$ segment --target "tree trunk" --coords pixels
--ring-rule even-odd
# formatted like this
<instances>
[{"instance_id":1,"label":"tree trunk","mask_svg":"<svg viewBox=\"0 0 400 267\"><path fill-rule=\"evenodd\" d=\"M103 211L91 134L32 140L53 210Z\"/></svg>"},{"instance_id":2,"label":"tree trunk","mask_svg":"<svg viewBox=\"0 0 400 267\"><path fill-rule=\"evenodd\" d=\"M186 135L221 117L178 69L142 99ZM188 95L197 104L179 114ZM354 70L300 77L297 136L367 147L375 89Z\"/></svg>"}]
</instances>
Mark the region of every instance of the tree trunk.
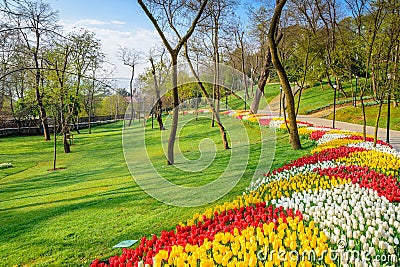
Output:
<instances>
[{"instance_id":1,"label":"tree trunk","mask_svg":"<svg viewBox=\"0 0 400 267\"><path fill-rule=\"evenodd\" d=\"M54 123L53 128L54 134L54 138L53 155L53 170L56 170L57 153L57 126L55 112L54 115Z\"/></svg>"},{"instance_id":2,"label":"tree trunk","mask_svg":"<svg viewBox=\"0 0 400 267\"><path fill-rule=\"evenodd\" d=\"M324 91L323 82L322 78L320 77L319 76L319 80L320 86L322 91Z\"/></svg>"},{"instance_id":3,"label":"tree trunk","mask_svg":"<svg viewBox=\"0 0 400 267\"><path fill-rule=\"evenodd\" d=\"M341 91L345 98L349 97L348 96L346 92L344 90L342 86L341 80L340 79L338 75L336 74L334 74L335 80L336 80L337 88L340 92Z\"/></svg>"},{"instance_id":4,"label":"tree trunk","mask_svg":"<svg viewBox=\"0 0 400 267\"><path fill-rule=\"evenodd\" d=\"M50 132L49 130L47 116L45 108L42 100L42 96L40 92L40 80L41 76L39 62L39 55L38 57L39 51L40 39L40 35L37 31L36 34L36 46L34 54L34 61L36 70L35 79L35 86L34 84L35 94L39 111L39 117L41 121L42 126L44 135L44 139L47 141L50 140Z\"/></svg>"},{"instance_id":5,"label":"tree trunk","mask_svg":"<svg viewBox=\"0 0 400 267\"><path fill-rule=\"evenodd\" d=\"M163 124L162 117L162 102L160 98L157 100L156 107L156 119L159 125L159 129L161 130L165 130L165 128ZM159 96L159 92L158 90L158 94Z\"/></svg>"},{"instance_id":6,"label":"tree trunk","mask_svg":"<svg viewBox=\"0 0 400 267\"><path fill-rule=\"evenodd\" d=\"M374 99L378 100L377 99L378 95L377 94L377 88L375 75L375 71L374 62L371 67L371 82L374 95Z\"/></svg>"},{"instance_id":7,"label":"tree trunk","mask_svg":"<svg viewBox=\"0 0 400 267\"><path fill-rule=\"evenodd\" d=\"M91 126L91 111L89 111L88 118L88 131L90 135L92 133L91 129L92 131Z\"/></svg>"},{"instance_id":8,"label":"tree trunk","mask_svg":"<svg viewBox=\"0 0 400 267\"><path fill-rule=\"evenodd\" d=\"M377 136L378 134L379 122L381 114L382 107L383 103L383 101L380 101L378 111L375 122L374 137L374 139L373 146L376 147L378 137Z\"/></svg>"},{"instance_id":9,"label":"tree trunk","mask_svg":"<svg viewBox=\"0 0 400 267\"><path fill-rule=\"evenodd\" d=\"M299 110L301 99L302 92L303 88L303 85L299 90L298 102L297 105L295 114L296 116L297 117Z\"/></svg>"},{"instance_id":10,"label":"tree trunk","mask_svg":"<svg viewBox=\"0 0 400 267\"><path fill-rule=\"evenodd\" d=\"M215 41L214 40L215 46L215 82L216 102L215 108L216 113L214 114L215 119L217 119L217 124L218 124L222 123L219 120L220 102L220 85L219 87L220 80L220 69L219 62L220 64L219 45L219 25L218 20L215 20L215 37L214 35Z\"/></svg>"},{"instance_id":11,"label":"tree trunk","mask_svg":"<svg viewBox=\"0 0 400 267\"><path fill-rule=\"evenodd\" d=\"M73 120L73 126L75 131L76 129L77 134L80 134L79 127L78 126L79 118L80 117L76 116L76 119Z\"/></svg>"},{"instance_id":12,"label":"tree trunk","mask_svg":"<svg viewBox=\"0 0 400 267\"><path fill-rule=\"evenodd\" d=\"M237 37L240 44L241 56L241 69L243 82L244 88L244 109L247 110L247 102L249 98L248 90L247 77L245 73L245 64L244 51L243 38L244 32L241 33L237 32Z\"/></svg>"},{"instance_id":13,"label":"tree trunk","mask_svg":"<svg viewBox=\"0 0 400 267\"><path fill-rule=\"evenodd\" d=\"M131 126L133 119L134 114L133 103L133 87L134 71L134 65L132 68L130 83L130 105L131 111L130 118L128 126ZM139 115L139 122L140 120L140 113Z\"/></svg>"},{"instance_id":14,"label":"tree trunk","mask_svg":"<svg viewBox=\"0 0 400 267\"><path fill-rule=\"evenodd\" d=\"M168 141L168 153L167 164L169 165L173 165L174 163L174 147L177 130L178 123L179 107L179 99L177 83L177 54L176 52L171 54L172 71L173 101L173 117L172 121L170 137Z\"/></svg>"},{"instance_id":15,"label":"tree trunk","mask_svg":"<svg viewBox=\"0 0 400 267\"><path fill-rule=\"evenodd\" d=\"M266 81L267 80L263 81L260 80L265 78L264 77L260 77L259 83L257 84L264 83L264 86L260 88L259 85L256 91L252 102L250 108L250 114L255 114L258 112L259 106L260 101L262 96L264 95L264 92Z\"/></svg>"},{"instance_id":16,"label":"tree trunk","mask_svg":"<svg viewBox=\"0 0 400 267\"><path fill-rule=\"evenodd\" d=\"M250 110L250 114L255 114L258 112L260 100L261 100L262 95L264 95L265 86L269 77L270 72L270 68L272 61L271 53L269 49L266 52L265 61L261 74L260 78L258 82L258 87L255 94L254 98L251 104ZM282 39L283 35L282 33L278 33L278 35L276 39L276 43L279 44L280 40Z\"/></svg>"},{"instance_id":17,"label":"tree trunk","mask_svg":"<svg viewBox=\"0 0 400 267\"><path fill-rule=\"evenodd\" d=\"M50 137L50 133L48 125L47 114L46 116L46 111L43 104L42 103L41 98L39 101L37 98L39 105L38 103L39 109L39 115L41 122L43 130L44 135L44 139L47 141L51 139Z\"/></svg>"},{"instance_id":18,"label":"tree trunk","mask_svg":"<svg viewBox=\"0 0 400 267\"><path fill-rule=\"evenodd\" d=\"M3 107L4 101L4 93L2 90L0 93L0 113ZM3 89L4 87L4 81L2 87Z\"/></svg>"},{"instance_id":19,"label":"tree trunk","mask_svg":"<svg viewBox=\"0 0 400 267\"><path fill-rule=\"evenodd\" d=\"M75 97L73 103L72 112L75 118L72 119L73 123L74 131L75 129L77 133L80 134L80 132L76 123L76 122L78 119L78 113L77 106L79 94L80 88L81 78L81 74L78 74L77 81L76 89L75 93ZM77 72L80 73L80 71Z\"/></svg>"},{"instance_id":20,"label":"tree trunk","mask_svg":"<svg viewBox=\"0 0 400 267\"><path fill-rule=\"evenodd\" d=\"M360 90L360 94L361 106L363 117L363 140L366 141L366 130L367 126L366 115L365 105L363 97L364 95L364 90Z\"/></svg>"},{"instance_id":21,"label":"tree trunk","mask_svg":"<svg viewBox=\"0 0 400 267\"><path fill-rule=\"evenodd\" d=\"M301 101L302 90L303 90L305 85L306 79L307 74L308 66L310 51L310 36L309 34L307 41L307 51L306 56L304 62L303 77L301 81L301 85L297 84L299 86L299 90L295 93L299 92L298 100L297 105L296 111L295 113L297 118L298 112L299 114L299 109Z\"/></svg>"},{"instance_id":22,"label":"tree trunk","mask_svg":"<svg viewBox=\"0 0 400 267\"><path fill-rule=\"evenodd\" d=\"M91 128L91 119L93 106L93 102L95 89L95 81L93 78L92 83L92 89L89 93L89 102L88 119L88 129L90 135L92 133ZM95 77L94 73L93 72L93 77ZM118 98L118 95L117 96ZM118 108L117 109L118 111Z\"/></svg>"},{"instance_id":23,"label":"tree trunk","mask_svg":"<svg viewBox=\"0 0 400 267\"><path fill-rule=\"evenodd\" d=\"M68 137L69 133L68 133L65 131L63 131L63 139L64 153L69 153L71 152L70 147L70 145Z\"/></svg>"},{"instance_id":24,"label":"tree trunk","mask_svg":"<svg viewBox=\"0 0 400 267\"><path fill-rule=\"evenodd\" d=\"M282 10L287 0L278 0L271 23L268 35L268 39L273 63L277 72L282 85L287 103L287 105L290 133L289 131L292 148L296 150L301 149L301 145L296 121L295 106L294 98L288 78L285 70L279 58L278 54L277 45L275 39L275 33L276 33Z\"/></svg>"},{"instance_id":25,"label":"tree trunk","mask_svg":"<svg viewBox=\"0 0 400 267\"><path fill-rule=\"evenodd\" d=\"M152 72L156 94L156 98L157 100L155 106L155 111L156 119L159 125L159 129L161 130L165 130L162 119L162 103L158 83L155 66L152 58L150 56L150 60L149 58L152 68Z\"/></svg>"}]
</instances>

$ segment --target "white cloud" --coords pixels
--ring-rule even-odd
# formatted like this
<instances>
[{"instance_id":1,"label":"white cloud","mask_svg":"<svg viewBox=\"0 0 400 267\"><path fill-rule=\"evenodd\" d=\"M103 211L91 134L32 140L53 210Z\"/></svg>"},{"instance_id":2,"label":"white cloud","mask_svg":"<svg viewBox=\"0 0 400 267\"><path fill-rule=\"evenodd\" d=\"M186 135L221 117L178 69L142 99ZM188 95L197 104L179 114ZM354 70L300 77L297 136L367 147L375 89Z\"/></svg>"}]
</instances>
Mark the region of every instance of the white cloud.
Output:
<instances>
[{"instance_id":1,"label":"white cloud","mask_svg":"<svg viewBox=\"0 0 400 267\"><path fill-rule=\"evenodd\" d=\"M104 21L89 19L83 19L70 23L63 21L62 24L67 32L69 32L77 28L84 28L95 33L97 38L101 41L103 51L107 57L107 61L111 64L108 64L110 70L115 68L113 75L113 77L124 78L130 78L131 72L130 67L124 66L121 61L117 56L117 53L120 47L133 48L147 55L151 48L161 43L160 37L155 30L140 29L134 29L133 31L129 31L129 26L127 23L120 21ZM144 60L144 62L135 69L135 77L144 70L149 64Z\"/></svg>"},{"instance_id":2,"label":"white cloud","mask_svg":"<svg viewBox=\"0 0 400 267\"><path fill-rule=\"evenodd\" d=\"M113 20L109 22L113 23L111 24L120 25L124 25L128 23L121 21Z\"/></svg>"},{"instance_id":3,"label":"white cloud","mask_svg":"<svg viewBox=\"0 0 400 267\"><path fill-rule=\"evenodd\" d=\"M76 21L74 24L77 26L92 25L90 26L97 25L105 25L110 24L109 22L100 20L90 19L83 19Z\"/></svg>"}]
</instances>

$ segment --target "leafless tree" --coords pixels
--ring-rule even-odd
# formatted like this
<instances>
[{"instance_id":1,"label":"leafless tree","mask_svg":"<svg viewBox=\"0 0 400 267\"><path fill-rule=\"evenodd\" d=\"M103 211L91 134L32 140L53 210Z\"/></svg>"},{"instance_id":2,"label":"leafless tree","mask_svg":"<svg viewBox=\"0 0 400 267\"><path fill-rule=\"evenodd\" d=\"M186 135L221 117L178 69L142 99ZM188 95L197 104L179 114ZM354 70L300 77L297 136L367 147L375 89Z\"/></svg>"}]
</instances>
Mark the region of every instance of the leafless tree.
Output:
<instances>
[{"instance_id":1,"label":"leafless tree","mask_svg":"<svg viewBox=\"0 0 400 267\"><path fill-rule=\"evenodd\" d=\"M172 71L173 103L174 108L173 113L173 117L170 137L168 141L168 148L167 163L170 165L174 164L174 146L177 130L179 110L178 111L179 99L177 83L177 66L179 53L184 45L193 33L197 24L200 19L208 1L207 0L201 1L198 10L186 31L184 35L180 33L179 29L183 27L176 21L180 18L187 17L188 14L182 14L182 11L186 9L185 5L186 1L175 1L171 0L167 1L157 1L153 0L149 1L138 0L139 4L156 29L169 53L171 57ZM165 24L174 32L176 40L175 48L173 46L173 41L167 39L166 30L162 29Z\"/></svg>"},{"instance_id":2,"label":"leafless tree","mask_svg":"<svg viewBox=\"0 0 400 267\"><path fill-rule=\"evenodd\" d=\"M157 69L155 64L154 61L154 53L155 52L151 51L149 56L149 60L151 64L151 71L153 76L155 93L156 99L155 107L153 107L153 113L155 113L156 119L159 125L159 129L161 130L165 130L162 119L162 102L160 90L160 80L162 79L161 74L161 69L157 74ZM160 56L160 68L164 68L164 59L165 49L163 49Z\"/></svg>"},{"instance_id":3,"label":"leafless tree","mask_svg":"<svg viewBox=\"0 0 400 267\"><path fill-rule=\"evenodd\" d=\"M121 47L118 53L119 58L122 60L123 64L130 67L131 68L130 87L130 112L131 110L130 118L128 126L131 126L133 120L134 114L133 100L133 96L136 92L133 87L133 84L135 72L135 68L139 63L141 56L140 52L139 52L134 49L131 48Z\"/></svg>"},{"instance_id":4,"label":"leafless tree","mask_svg":"<svg viewBox=\"0 0 400 267\"><path fill-rule=\"evenodd\" d=\"M290 141L293 149L301 149L301 145L297 126L295 110L295 105L293 93L284 67L281 62L279 58L277 44L277 31L279 24L282 11L286 3L286 0L277 0L275 9L274 14L272 18L268 35L268 40L272 58L272 61L278 74L280 81L282 85L287 103L289 126Z\"/></svg>"}]
</instances>

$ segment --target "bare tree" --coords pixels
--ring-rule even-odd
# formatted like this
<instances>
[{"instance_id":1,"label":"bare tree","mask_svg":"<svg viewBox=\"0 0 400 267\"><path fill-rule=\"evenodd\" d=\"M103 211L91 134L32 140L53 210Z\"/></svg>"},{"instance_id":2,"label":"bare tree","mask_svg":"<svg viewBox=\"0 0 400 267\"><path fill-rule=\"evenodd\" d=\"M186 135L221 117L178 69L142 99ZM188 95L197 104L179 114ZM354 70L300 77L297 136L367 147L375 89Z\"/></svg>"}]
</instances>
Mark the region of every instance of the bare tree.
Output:
<instances>
[{"instance_id":1,"label":"bare tree","mask_svg":"<svg viewBox=\"0 0 400 267\"><path fill-rule=\"evenodd\" d=\"M248 79L246 74L245 65L246 64L245 59L244 37L244 31L240 29L239 25L235 31L234 30L236 46L240 49L240 56L241 68L243 83L244 89L245 107L243 108L247 109L247 100L249 99L248 86Z\"/></svg>"},{"instance_id":2,"label":"bare tree","mask_svg":"<svg viewBox=\"0 0 400 267\"><path fill-rule=\"evenodd\" d=\"M289 124L289 128L290 140L293 150L301 149L301 145L297 126L295 110L295 105L294 98L288 78L285 69L282 64L279 58L276 37L282 11L286 3L286 0L277 0L275 9L274 14L272 18L268 36L269 45L271 53L273 63L277 72L283 88L285 96L287 100L287 105Z\"/></svg>"},{"instance_id":3,"label":"bare tree","mask_svg":"<svg viewBox=\"0 0 400 267\"><path fill-rule=\"evenodd\" d=\"M133 96L136 92L137 91L133 89L133 84L135 72L135 68L138 64L142 55L139 52L134 49L127 48L125 47L121 47L118 53L119 58L123 61L123 64L130 67L131 68L130 87L130 112L131 110L130 118L128 126L131 126L133 120L134 114L133 100Z\"/></svg>"},{"instance_id":4,"label":"bare tree","mask_svg":"<svg viewBox=\"0 0 400 267\"><path fill-rule=\"evenodd\" d=\"M84 101L83 102L85 110L88 116L88 130L90 135L92 133L91 122L91 118L93 113L94 97L96 92L98 80L97 76L102 64L104 59L104 55L100 52L97 56L93 57L91 61L90 62L90 69L89 69L91 73L90 78L89 80L92 81L88 85L86 100ZM115 113L118 113L118 109L117 107L117 112Z\"/></svg>"},{"instance_id":5,"label":"bare tree","mask_svg":"<svg viewBox=\"0 0 400 267\"><path fill-rule=\"evenodd\" d=\"M161 130L165 130L162 119L162 102L160 90L160 80L162 79L161 75L161 71L160 69L158 74L157 72L157 68L154 62L154 56L152 51L151 51L149 56L149 60L151 64L151 72L153 76L155 92L156 100L155 108L154 106L152 112L155 113L157 122L158 122L160 131ZM164 68L164 56L165 50L163 49L160 56L160 68Z\"/></svg>"},{"instance_id":6,"label":"bare tree","mask_svg":"<svg viewBox=\"0 0 400 267\"><path fill-rule=\"evenodd\" d=\"M221 137L224 145L224 149L230 149L229 144L227 138L226 131L221 121L218 111L210 97L206 89L200 79L199 75L196 71L193 65L189 56L188 51L187 43L185 43L184 48L185 48L185 52L184 53L192 73L195 77L198 84L211 109L213 114L213 119L214 117L217 122L217 124L220 130Z\"/></svg>"},{"instance_id":7,"label":"bare tree","mask_svg":"<svg viewBox=\"0 0 400 267\"><path fill-rule=\"evenodd\" d=\"M263 67L261 71L260 77L258 81L257 88L255 95L251 104L250 109L251 114L255 114L258 112L260 100L261 100L262 95L264 95L265 87L270 74L272 59L272 57L270 49L268 48L265 55ZM276 38L276 42L278 45L283 36L281 32L279 31L277 36Z\"/></svg>"},{"instance_id":8,"label":"bare tree","mask_svg":"<svg viewBox=\"0 0 400 267\"><path fill-rule=\"evenodd\" d=\"M220 64L221 60L221 52L220 54L221 46L220 41L222 33L228 29L225 28L230 28L230 21L229 19L232 15L232 10L237 3L235 0L210 0L206 8L207 19L202 23L200 32L201 31L204 37L208 32L211 40L212 48L212 57L214 64L214 72L213 93L213 97L214 107L218 113L220 109L221 90L220 86L221 82ZM212 127L214 127L215 121L215 116L213 115L212 123Z\"/></svg>"},{"instance_id":9,"label":"bare tree","mask_svg":"<svg viewBox=\"0 0 400 267\"><path fill-rule=\"evenodd\" d=\"M156 29L169 53L170 53L172 66L172 81L174 106L171 133L168 142L168 148L167 163L170 165L174 164L174 145L176 136L178 121L179 109L178 111L179 99L177 83L177 70L178 56L181 49L193 33L196 26L201 17L202 14L208 1L204 0L200 4L198 11L185 34L182 36L179 32L177 27L179 26L176 22L178 15L184 16L178 13L185 7L184 2L178 1L147 1L147 6L142 0L138 0L138 2ZM171 41L168 40L164 30L160 27L159 20L164 21L176 35L177 43L173 48ZM149 11L153 8L153 12Z\"/></svg>"}]
</instances>

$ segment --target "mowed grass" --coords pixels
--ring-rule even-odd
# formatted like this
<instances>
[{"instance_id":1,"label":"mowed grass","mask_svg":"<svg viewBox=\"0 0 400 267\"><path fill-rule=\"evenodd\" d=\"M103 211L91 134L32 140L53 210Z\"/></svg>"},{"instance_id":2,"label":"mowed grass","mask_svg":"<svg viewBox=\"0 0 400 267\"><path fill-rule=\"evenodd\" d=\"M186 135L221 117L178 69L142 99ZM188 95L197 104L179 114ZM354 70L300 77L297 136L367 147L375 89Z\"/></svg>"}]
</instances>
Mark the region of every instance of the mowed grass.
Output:
<instances>
[{"instance_id":1,"label":"mowed grass","mask_svg":"<svg viewBox=\"0 0 400 267\"><path fill-rule=\"evenodd\" d=\"M12 137L0 139L0 163L9 162L13 164L12 168L0 170L0 253L1 259L0 266L86 266L95 258L103 259L121 253L121 249L113 249L112 246L123 240L136 239L153 234L159 234L163 229L170 230L180 222L192 217L193 213L202 211L207 207L184 208L169 206L154 199L145 193L135 182L127 169L122 146L122 122L95 127L91 135L84 131L79 135L75 134L75 143L70 154L64 154L60 142L58 146L58 167L66 168L58 171L49 171L52 167L52 155L53 142L44 142L41 136L29 137ZM197 143L205 136L216 141L217 150L215 176L204 170L191 179L165 164L165 158L154 152L154 165L162 167L165 173L172 172L170 177L173 182L195 186L214 179L218 174L218 165L224 166L230 155L222 149L218 128L210 128L208 120L192 120L180 137L180 144L189 159L198 157ZM217 202L221 203L233 199L244 191L249 184L257 164L261 146L257 126L247 125L250 141L250 160L244 175L235 188ZM286 134L278 132L276 154L272 167L275 168L310 151L313 145L310 141L303 140L304 151L292 151ZM158 130L148 129L150 138L155 138L153 143L149 140L147 150L151 151L160 151L160 144L156 141Z\"/></svg>"},{"instance_id":2,"label":"mowed grass","mask_svg":"<svg viewBox=\"0 0 400 267\"><path fill-rule=\"evenodd\" d=\"M264 96L260 99L259 110L265 109L268 103L278 95L279 95L280 91L280 84L278 83L267 83L264 90ZM228 105L230 109L241 110L245 109L245 101L244 97L240 99L233 96L228 96ZM246 109L249 110L252 101L257 88L255 84L252 91L249 88L249 99L246 99ZM238 95L244 96L244 92L245 91L240 91L239 90ZM223 96L221 99L221 103L225 103L225 99ZM225 108L225 104L221 104L221 108Z\"/></svg>"},{"instance_id":3,"label":"mowed grass","mask_svg":"<svg viewBox=\"0 0 400 267\"><path fill-rule=\"evenodd\" d=\"M363 124L363 118L362 111L361 107L357 107L349 106L336 111L336 120L348 122L358 124ZM393 108L393 104L390 113L391 113L390 118L391 118L390 123L390 129L395 130L400 130L400 107ZM367 125L371 126L375 126L375 122L379 107L376 104L372 106L366 106L365 109L366 113ZM383 104L379 123L379 127L386 128L387 122L387 104ZM330 115L327 119L332 119L334 115Z\"/></svg>"},{"instance_id":4,"label":"mowed grass","mask_svg":"<svg viewBox=\"0 0 400 267\"><path fill-rule=\"evenodd\" d=\"M303 89L300 102L299 110L299 114L308 114L313 113L317 111L322 108L327 107L333 104L334 91L329 85L326 80L323 84L324 89L323 91L318 81L313 87ZM350 81L342 83L343 90L347 93L347 99L341 91L337 90L337 100L336 100L338 104L344 101L351 101L352 95L351 82ZM298 101L298 92L295 96L296 108ZM355 90L355 79L353 82L353 90Z\"/></svg>"}]
</instances>

